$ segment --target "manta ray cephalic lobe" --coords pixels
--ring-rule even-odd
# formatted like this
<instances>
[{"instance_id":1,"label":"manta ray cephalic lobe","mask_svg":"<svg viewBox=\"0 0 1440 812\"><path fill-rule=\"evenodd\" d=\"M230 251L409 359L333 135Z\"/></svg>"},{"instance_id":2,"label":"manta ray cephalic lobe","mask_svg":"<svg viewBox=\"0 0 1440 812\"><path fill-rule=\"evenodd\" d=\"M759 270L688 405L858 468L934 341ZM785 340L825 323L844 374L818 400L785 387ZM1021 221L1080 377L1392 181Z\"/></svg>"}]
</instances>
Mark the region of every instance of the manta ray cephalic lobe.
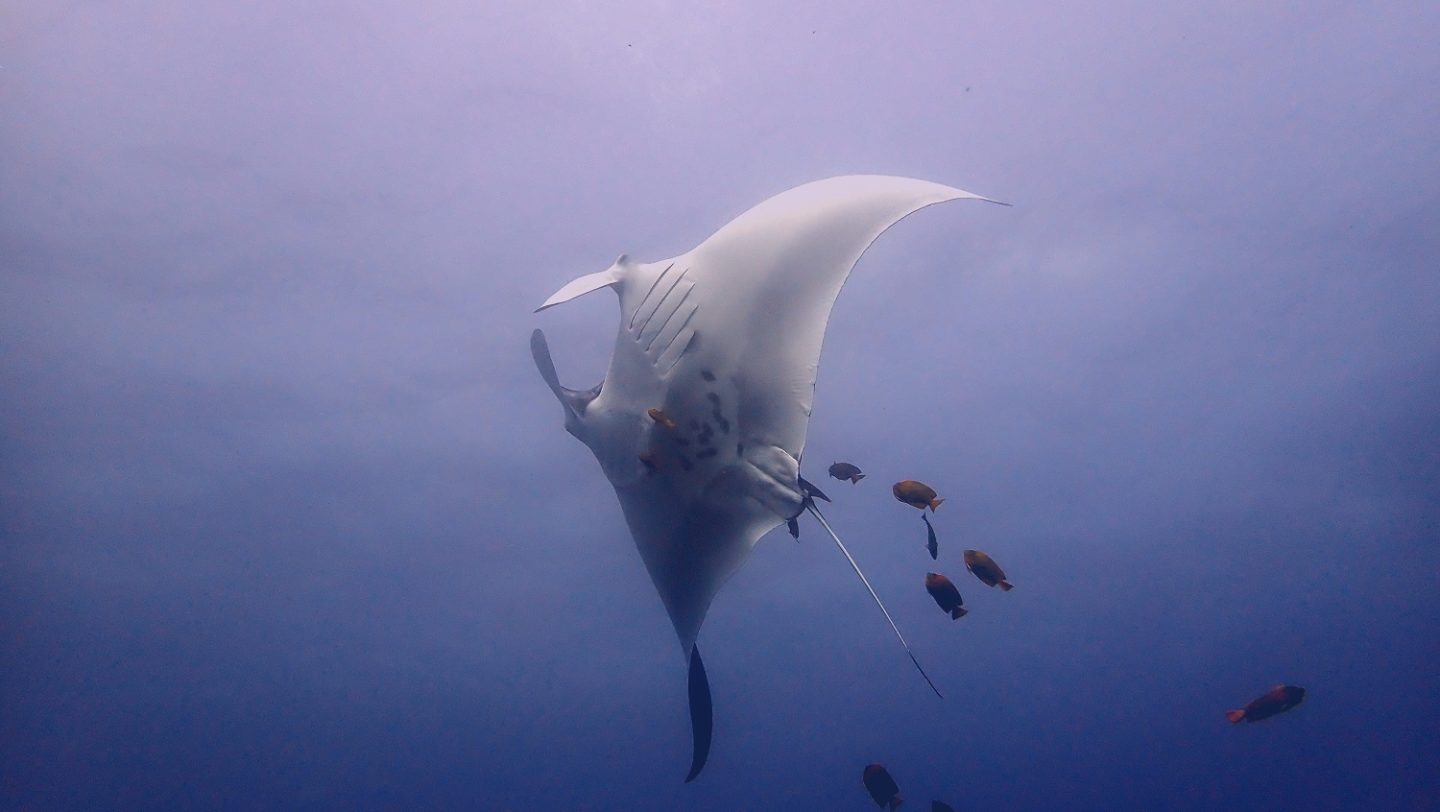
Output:
<instances>
[{"instance_id":1,"label":"manta ray cephalic lobe","mask_svg":"<svg viewBox=\"0 0 1440 812\"><path fill-rule=\"evenodd\" d=\"M778 194L740 215L685 255L645 264L623 255L610 267L567 283L540 307L540 311L604 287L617 292L621 319L608 371L601 385L581 392L560 385L543 332L532 332L531 351L542 377L564 408L566 429L591 449L615 491L637 547L672 622L688 662L694 752L688 782L698 775L708 756L712 720L708 682L695 640L714 596L765 533L809 510L840 548L878 605L880 600L810 497L817 492L799 474L823 338L833 303L852 268L871 243L891 225L919 209L950 200L986 198L940 184L890 176L843 176L809 183ZM887 612L886 619L918 669L919 664Z\"/></svg>"}]
</instances>

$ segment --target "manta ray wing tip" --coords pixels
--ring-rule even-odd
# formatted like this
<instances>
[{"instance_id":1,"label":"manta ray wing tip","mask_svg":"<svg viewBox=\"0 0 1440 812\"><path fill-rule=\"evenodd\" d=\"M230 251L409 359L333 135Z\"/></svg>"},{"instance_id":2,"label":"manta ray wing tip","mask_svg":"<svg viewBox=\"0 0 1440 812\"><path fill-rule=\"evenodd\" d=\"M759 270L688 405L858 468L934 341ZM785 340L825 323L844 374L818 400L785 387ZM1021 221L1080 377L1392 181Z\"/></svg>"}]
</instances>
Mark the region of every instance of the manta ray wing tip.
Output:
<instances>
[{"instance_id":1,"label":"manta ray wing tip","mask_svg":"<svg viewBox=\"0 0 1440 812\"><path fill-rule=\"evenodd\" d=\"M1014 207L1011 203L979 195L974 195L973 198L986 202L1006 207Z\"/></svg>"}]
</instances>

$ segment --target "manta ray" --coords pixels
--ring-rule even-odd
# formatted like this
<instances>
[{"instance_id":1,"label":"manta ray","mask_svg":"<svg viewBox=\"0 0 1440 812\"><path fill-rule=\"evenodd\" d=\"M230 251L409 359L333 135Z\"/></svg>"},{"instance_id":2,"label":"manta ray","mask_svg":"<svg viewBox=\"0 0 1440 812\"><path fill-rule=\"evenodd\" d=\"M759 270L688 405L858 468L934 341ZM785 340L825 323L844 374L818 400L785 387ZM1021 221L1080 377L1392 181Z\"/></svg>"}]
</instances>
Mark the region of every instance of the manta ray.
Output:
<instances>
[{"instance_id":1,"label":"manta ray","mask_svg":"<svg viewBox=\"0 0 1440 812\"><path fill-rule=\"evenodd\" d=\"M879 235L902 218L930 205L960 199L989 200L959 189L922 180L885 176L843 176L813 182L782 192L741 214L685 255L646 264L622 255L607 269L572 280L543 303L536 313L606 287L619 295L620 322L607 375L599 385L584 391L561 386L542 330L532 332L531 351L541 375L564 409L565 429L590 448L614 489L636 545L671 620L688 663L693 750L688 782L696 779L708 757L713 723L708 680L696 641L712 599L767 532L810 512L842 551L933 691L938 693L857 564L814 504L825 496L799 475L823 339L834 301L856 262Z\"/></svg>"}]
</instances>

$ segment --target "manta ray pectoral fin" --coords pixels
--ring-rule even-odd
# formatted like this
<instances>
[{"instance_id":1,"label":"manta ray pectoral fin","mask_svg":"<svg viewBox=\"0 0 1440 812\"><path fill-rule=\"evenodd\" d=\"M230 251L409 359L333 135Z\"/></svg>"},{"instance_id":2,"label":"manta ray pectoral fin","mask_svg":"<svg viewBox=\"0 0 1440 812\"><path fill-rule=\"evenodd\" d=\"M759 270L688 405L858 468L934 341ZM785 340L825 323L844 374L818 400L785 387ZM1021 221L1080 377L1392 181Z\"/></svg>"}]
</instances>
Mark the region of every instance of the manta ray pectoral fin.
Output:
<instances>
[{"instance_id":1,"label":"manta ray pectoral fin","mask_svg":"<svg viewBox=\"0 0 1440 812\"><path fill-rule=\"evenodd\" d=\"M564 303L583 295L602 288L615 286L621 281L622 272L629 261L628 256L622 254L610 268L574 279L546 300L535 312L540 312L556 305Z\"/></svg>"}]
</instances>

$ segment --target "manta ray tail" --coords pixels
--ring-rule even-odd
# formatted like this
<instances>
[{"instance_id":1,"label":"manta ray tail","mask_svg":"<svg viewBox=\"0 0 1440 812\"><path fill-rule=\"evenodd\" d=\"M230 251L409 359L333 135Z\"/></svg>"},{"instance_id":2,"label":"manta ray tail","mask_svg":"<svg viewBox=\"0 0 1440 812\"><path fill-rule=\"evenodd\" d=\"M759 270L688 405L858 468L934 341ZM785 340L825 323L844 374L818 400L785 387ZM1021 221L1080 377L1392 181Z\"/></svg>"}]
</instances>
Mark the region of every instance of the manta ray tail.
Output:
<instances>
[{"instance_id":1,"label":"manta ray tail","mask_svg":"<svg viewBox=\"0 0 1440 812\"><path fill-rule=\"evenodd\" d=\"M691 768L685 780L686 784L693 781L703 769L708 758L713 730L712 704L708 678L697 646L692 646L690 658L688 687L691 719L694 742Z\"/></svg>"},{"instance_id":2,"label":"manta ray tail","mask_svg":"<svg viewBox=\"0 0 1440 812\"><path fill-rule=\"evenodd\" d=\"M888 621L897 638L917 669L938 697L943 699L943 695L926 673L878 596L852 556L814 504L813 500L806 500L806 507L817 519L840 549ZM693 696L693 666L692 668L692 700Z\"/></svg>"}]
</instances>

